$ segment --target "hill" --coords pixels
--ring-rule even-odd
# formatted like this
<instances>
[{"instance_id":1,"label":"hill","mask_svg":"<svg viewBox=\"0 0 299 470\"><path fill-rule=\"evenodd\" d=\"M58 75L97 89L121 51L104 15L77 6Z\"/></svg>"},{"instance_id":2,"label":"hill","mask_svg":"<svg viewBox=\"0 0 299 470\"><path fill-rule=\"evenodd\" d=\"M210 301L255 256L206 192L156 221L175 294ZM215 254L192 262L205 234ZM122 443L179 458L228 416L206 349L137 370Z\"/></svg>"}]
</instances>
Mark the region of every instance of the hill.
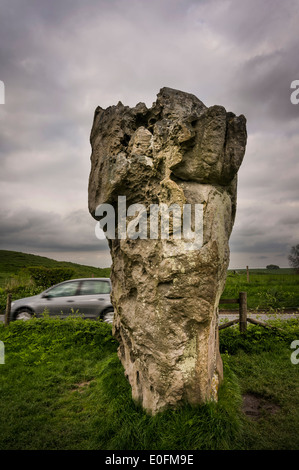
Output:
<instances>
[{"instance_id":1,"label":"hill","mask_svg":"<svg viewBox=\"0 0 299 470\"><path fill-rule=\"evenodd\" d=\"M0 250L0 286L3 286L7 280L21 273L21 271L30 266L41 266L49 268L67 267L75 270L75 274L74 277L109 277L110 273L110 268L99 268L77 264L77 263L57 261L46 257L14 251Z\"/></svg>"}]
</instances>

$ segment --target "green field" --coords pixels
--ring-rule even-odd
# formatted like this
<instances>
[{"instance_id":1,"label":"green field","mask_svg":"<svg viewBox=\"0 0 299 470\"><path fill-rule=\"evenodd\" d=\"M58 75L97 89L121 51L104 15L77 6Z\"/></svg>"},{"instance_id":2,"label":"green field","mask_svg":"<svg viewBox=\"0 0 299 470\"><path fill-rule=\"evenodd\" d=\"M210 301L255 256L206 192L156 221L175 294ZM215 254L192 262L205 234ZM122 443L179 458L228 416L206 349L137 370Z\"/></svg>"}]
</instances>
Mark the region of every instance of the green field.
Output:
<instances>
[{"instance_id":1,"label":"green field","mask_svg":"<svg viewBox=\"0 0 299 470\"><path fill-rule=\"evenodd\" d=\"M223 291L222 299L226 299L237 298L241 291L247 291L248 308L257 312L264 310L271 311L295 310L299 309L299 274L296 275L292 269L284 268L274 270L262 269L253 269L249 271L249 283L247 280L246 270L228 270L227 277L224 293ZM98 268L67 262L60 262L44 257L12 251L0 250L0 313L4 313L6 291L5 287L10 286L17 286L17 289L12 289L14 299L36 294L42 291L38 286L34 286L26 269L31 266L43 266L48 268L65 267L72 268L74 272L73 278L90 277L109 277L110 273L110 268ZM237 303L229 305L221 304L219 308L223 310L230 309L238 309Z\"/></svg>"},{"instance_id":2,"label":"green field","mask_svg":"<svg viewBox=\"0 0 299 470\"><path fill-rule=\"evenodd\" d=\"M211 402L198 407L182 403L176 410L169 410L150 417L131 399L131 390L116 352L118 346L111 334L111 326L101 322L72 318L65 320L43 318L38 320L12 322L7 328L0 324L0 339L5 345L5 364L0 364L0 394L1 398L0 417L0 450L226 450L299 450L299 365L291 361L291 342L299 338L299 325L298 320L276 322L282 330L276 332L257 326L249 326L246 336L241 336L237 327L220 331L220 348L224 364L224 381L220 387L218 402ZM243 404L246 397L256 400L255 414L248 414Z\"/></svg>"}]
</instances>

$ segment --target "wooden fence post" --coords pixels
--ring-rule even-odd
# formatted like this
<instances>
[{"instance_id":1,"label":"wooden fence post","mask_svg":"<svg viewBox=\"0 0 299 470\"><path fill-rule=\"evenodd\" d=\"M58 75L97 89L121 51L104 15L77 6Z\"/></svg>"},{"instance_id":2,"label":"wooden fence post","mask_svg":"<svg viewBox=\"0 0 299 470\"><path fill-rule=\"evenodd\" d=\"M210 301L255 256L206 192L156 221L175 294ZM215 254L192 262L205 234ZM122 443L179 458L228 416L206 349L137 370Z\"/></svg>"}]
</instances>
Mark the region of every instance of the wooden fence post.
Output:
<instances>
[{"instance_id":1,"label":"wooden fence post","mask_svg":"<svg viewBox=\"0 0 299 470\"><path fill-rule=\"evenodd\" d=\"M241 333L245 333L247 329L247 292L240 292L239 295L239 323L240 331Z\"/></svg>"},{"instance_id":2,"label":"wooden fence post","mask_svg":"<svg viewBox=\"0 0 299 470\"><path fill-rule=\"evenodd\" d=\"M11 298L12 296L10 292L7 296L7 300L6 307L5 316L4 325L7 327L10 321L11 303Z\"/></svg>"}]
</instances>

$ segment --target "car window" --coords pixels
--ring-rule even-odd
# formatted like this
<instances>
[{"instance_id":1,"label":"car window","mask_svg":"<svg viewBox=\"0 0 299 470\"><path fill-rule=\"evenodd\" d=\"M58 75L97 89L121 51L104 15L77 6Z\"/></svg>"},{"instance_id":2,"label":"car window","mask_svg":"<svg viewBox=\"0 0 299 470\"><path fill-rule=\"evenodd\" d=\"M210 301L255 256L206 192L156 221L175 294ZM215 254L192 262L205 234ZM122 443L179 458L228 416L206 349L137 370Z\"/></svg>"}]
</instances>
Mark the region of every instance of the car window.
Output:
<instances>
[{"instance_id":1,"label":"car window","mask_svg":"<svg viewBox=\"0 0 299 470\"><path fill-rule=\"evenodd\" d=\"M110 293L110 283L106 281L92 280L87 280L82 283L80 291L80 295L91 295L106 294Z\"/></svg>"},{"instance_id":2,"label":"car window","mask_svg":"<svg viewBox=\"0 0 299 470\"><path fill-rule=\"evenodd\" d=\"M52 297L59 297L72 296L76 295L77 290L79 286L79 281L73 281L75 282L71 282L59 285L54 287L46 293Z\"/></svg>"}]
</instances>

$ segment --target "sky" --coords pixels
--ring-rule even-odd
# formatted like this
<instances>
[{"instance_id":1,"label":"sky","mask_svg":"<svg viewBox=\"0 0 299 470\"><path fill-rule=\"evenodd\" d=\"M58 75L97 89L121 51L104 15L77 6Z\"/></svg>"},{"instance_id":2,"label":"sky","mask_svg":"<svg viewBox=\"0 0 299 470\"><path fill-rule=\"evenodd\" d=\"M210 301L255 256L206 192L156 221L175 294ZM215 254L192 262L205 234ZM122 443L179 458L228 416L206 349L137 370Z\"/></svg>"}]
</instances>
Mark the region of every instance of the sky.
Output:
<instances>
[{"instance_id":1,"label":"sky","mask_svg":"<svg viewBox=\"0 0 299 470\"><path fill-rule=\"evenodd\" d=\"M89 140L94 111L97 106L104 108L121 102L132 107L142 101L150 108L161 87L169 87L195 94L206 106L221 105L238 115L244 114L247 120L248 141L245 156L238 177L238 199L236 220L230 240L230 269L262 267L272 263L287 268L290 248L299 243L299 105L291 103L291 83L299 78L299 34L299 0L77 0L0 0L0 79L5 87L5 103L0 105L0 249L20 251L98 267L110 266L111 262L107 241L95 237L95 223L88 211L88 183L91 149Z\"/></svg>"}]
</instances>

